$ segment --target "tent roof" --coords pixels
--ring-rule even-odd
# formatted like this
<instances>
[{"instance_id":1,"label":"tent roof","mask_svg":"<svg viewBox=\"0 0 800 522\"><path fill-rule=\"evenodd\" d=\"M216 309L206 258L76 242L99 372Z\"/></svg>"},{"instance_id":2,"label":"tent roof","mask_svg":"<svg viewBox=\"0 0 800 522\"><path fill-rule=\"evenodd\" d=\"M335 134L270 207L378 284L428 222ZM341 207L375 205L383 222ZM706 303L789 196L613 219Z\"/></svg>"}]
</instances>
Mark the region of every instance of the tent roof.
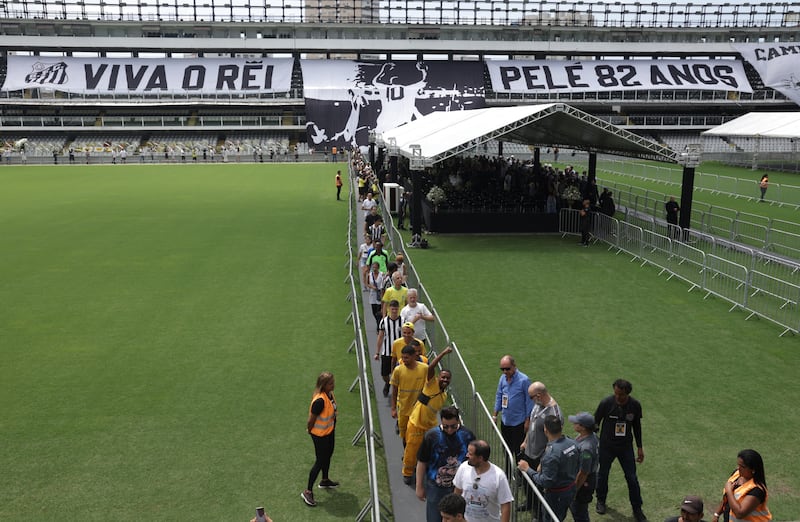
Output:
<instances>
[{"instance_id":1,"label":"tent roof","mask_svg":"<svg viewBox=\"0 0 800 522\"><path fill-rule=\"evenodd\" d=\"M670 162L676 162L677 154L670 149L611 124L565 104L548 104L489 108L447 112L435 112L384 133L381 138L387 145L394 139L400 154L409 158L421 157L427 166L474 148L493 139L531 145L565 147L582 150Z\"/></svg>"},{"instance_id":2,"label":"tent roof","mask_svg":"<svg viewBox=\"0 0 800 522\"><path fill-rule=\"evenodd\" d=\"M788 138L800 138L800 112L751 112L707 131L701 134L712 136L736 136Z\"/></svg>"}]
</instances>

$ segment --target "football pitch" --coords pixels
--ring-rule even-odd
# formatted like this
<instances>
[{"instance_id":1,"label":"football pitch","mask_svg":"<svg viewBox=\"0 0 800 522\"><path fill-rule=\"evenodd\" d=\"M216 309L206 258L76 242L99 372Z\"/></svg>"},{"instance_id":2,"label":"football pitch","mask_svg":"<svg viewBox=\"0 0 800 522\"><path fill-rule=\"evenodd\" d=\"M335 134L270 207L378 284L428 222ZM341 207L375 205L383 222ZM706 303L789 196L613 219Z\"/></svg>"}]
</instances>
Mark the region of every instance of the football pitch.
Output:
<instances>
[{"instance_id":1,"label":"football pitch","mask_svg":"<svg viewBox=\"0 0 800 522\"><path fill-rule=\"evenodd\" d=\"M364 447L349 444L361 424L358 394L346 392L356 373L355 356L346 352L352 337L344 278L347 202L336 202L333 176L338 165L213 165L10 167L0 168L0 284L3 313L0 317L0 520L33 520L52 515L64 520L172 520L196 516L211 520L250 520L255 505L265 505L273 520L352 520L368 499ZM764 455L774 520L800 520L800 502L791 440L800 429L797 337L778 338L778 328L765 321L744 321L744 315L662 276L598 245L582 250L570 236L430 236L432 249L412 251L413 261L485 398L493 398L499 357L510 352L530 378L545 382L566 413L593 410L618 376L631 380L644 408L645 463L639 468L646 512L652 521L675 514L684 494L702 494L710 514L740 449L752 447ZM305 425L313 383L322 369L335 372L340 414L331 476L343 486L332 492L317 490L318 508L308 509L299 498L314 456ZM631 516L620 469L613 469L608 515L598 520L624 520Z\"/></svg>"}]
</instances>

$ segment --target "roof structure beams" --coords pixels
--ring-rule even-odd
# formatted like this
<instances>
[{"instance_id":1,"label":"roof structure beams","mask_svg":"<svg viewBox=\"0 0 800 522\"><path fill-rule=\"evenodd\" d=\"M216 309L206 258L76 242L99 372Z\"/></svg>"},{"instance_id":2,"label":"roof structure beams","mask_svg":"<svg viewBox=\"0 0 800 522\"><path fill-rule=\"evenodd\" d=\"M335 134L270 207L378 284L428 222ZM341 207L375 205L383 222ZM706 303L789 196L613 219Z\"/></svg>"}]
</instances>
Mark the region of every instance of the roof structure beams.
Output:
<instances>
[{"instance_id":1,"label":"roof structure beams","mask_svg":"<svg viewBox=\"0 0 800 522\"><path fill-rule=\"evenodd\" d=\"M581 150L675 163L679 156L678 152L609 123L568 105L557 103L551 104L488 108L461 111L434 113L384 133L382 137L385 141L395 139L400 155L411 158L413 147L419 146L425 164L430 165L471 150L493 139L530 145L567 147Z\"/></svg>"}]
</instances>

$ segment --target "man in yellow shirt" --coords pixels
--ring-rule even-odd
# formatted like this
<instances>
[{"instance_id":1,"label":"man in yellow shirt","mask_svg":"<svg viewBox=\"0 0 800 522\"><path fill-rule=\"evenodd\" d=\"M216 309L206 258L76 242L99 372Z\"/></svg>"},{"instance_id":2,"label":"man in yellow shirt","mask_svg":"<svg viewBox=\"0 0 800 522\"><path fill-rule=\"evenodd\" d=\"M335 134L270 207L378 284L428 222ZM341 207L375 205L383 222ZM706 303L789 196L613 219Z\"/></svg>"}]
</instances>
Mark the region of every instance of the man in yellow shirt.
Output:
<instances>
[{"instance_id":1,"label":"man in yellow shirt","mask_svg":"<svg viewBox=\"0 0 800 522\"><path fill-rule=\"evenodd\" d=\"M418 361L413 347L406 346L402 349L401 356L402 364L394 368L390 382L392 386L391 417L397 419L400 437L405 446L406 432L409 418L418 397L427 379L428 365Z\"/></svg>"},{"instance_id":2,"label":"man in yellow shirt","mask_svg":"<svg viewBox=\"0 0 800 522\"><path fill-rule=\"evenodd\" d=\"M405 346L410 346L414 340L420 344L420 355L427 355L427 349L422 341L414 337L414 324L406 321L401 328L401 338L397 339L392 343L391 362L391 367L393 368L398 365L401 358L401 352Z\"/></svg>"},{"instance_id":3,"label":"man in yellow shirt","mask_svg":"<svg viewBox=\"0 0 800 522\"><path fill-rule=\"evenodd\" d=\"M434 375L436 367L443 357L453 351L452 347L448 346L432 360L427 371L427 380L411 412L407 426L402 470L404 483L411 486L415 483L413 476L416 467L418 451L426 432L437 425L439 412L446 402L448 397L446 389L451 379L451 372L446 369L442 369L437 380Z\"/></svg>"},{"instance_id":4,"label":"man in yellow shirt","mask_svg":"<svg viewBox=\"0 0 800 522\"><path fill-rule=\"evenodd\" d=\"M399 302L401 310L406 305L408 289L402 285L403 281L403 277L401 273L396 270L392 275L392 285L390 288L386 289L382 298L382 316L385 317L388 312L388 305L393 299Z\"/></svg>"}]
</instances>

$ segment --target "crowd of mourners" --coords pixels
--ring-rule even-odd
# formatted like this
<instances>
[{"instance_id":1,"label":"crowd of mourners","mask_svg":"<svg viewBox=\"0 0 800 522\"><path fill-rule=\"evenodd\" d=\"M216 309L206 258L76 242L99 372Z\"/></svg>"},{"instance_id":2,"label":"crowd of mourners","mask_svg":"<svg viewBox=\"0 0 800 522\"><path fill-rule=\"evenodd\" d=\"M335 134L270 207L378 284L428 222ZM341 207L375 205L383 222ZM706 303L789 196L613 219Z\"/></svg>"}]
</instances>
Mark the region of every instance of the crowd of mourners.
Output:
<instances>
[{"instance_id":1,"label":"crowd of mourners","mask_svg":"<svg viewBox=\"0 0 800 522\"><path fill-rule=\"evenodd\" d=\"M588 199L593 209L611 215L615 212L612 194L608 191L599 193L596 180L584 171L580 174L570 165L562 169L549 164L534 163L533 160L522 161L513 157L508 158L484 156L457 156L439 163L432 168L433 184L440 186L445 192L448 200L439 206L440 210L468 211L473 210L500 212L535 212L554 213L563 208L579 208L583 200Z\"/></svg>"},{"instance_id":2,"label":"crowd of mourners","mask_svg":"<svg viewBox=\"0 0 800 522\"><path fill-rule=\"evenodd\" d=\"M352 163L358 179L360 208L364 218L364 241L359 248L360 277L373 312L376 337L374 359L379 362L383 390L404 449L402 479L426 505L426 522L467 521L471 522L510 521L513 503L518 516L540 521L565 520L569 513L576 522L589 522L592 501L596 515L618 513L621 506L609 501L609 476L613 462L618 460L626 481L631 512L636 522L647 522L636 467L644 461L641 403L632 396L633 385L623 378L612 382L613 393L600 400L593 413L585 411L565 416L550 389L544 383L530 380L510 354L499 359L499 377L493 407L493 419L515 460L508 462L499 447L501 467L491 461L492 447L462 424L460 412L447 398L453 372L438 365L452 350L448 345L429 361L430 340L428 329L436 317L420 300L417 289L408 287L403 254L393 254L385 247L386 230L376 197L377 180L368 164L356 153ZM759 522L771 520L763 459L754 449L739 451L734 472L722 484L719 503L714 504L712 522L744 521ZM320 471L324 474L319 488L332 489L340 485L327 477L333 445L320 442L320 436L332 437L336 411L332 379L320 375L307 423L318 455L306 490L300 495L308 506L317 505L311 489ZM543 183L549 193L556 190L562 179L581 188L582 208L601 202L593 181L581 179L570 167L563 172L547 167L534 174L523 163L507 162L510 183ZM676 508L676 515L664 522L702 522L705 512L703 498L689 493ZM474 168L497 166L497 159L464 158L455 162L453 187L476 180ZM507 479L512 473L530 478L542 497L527 485L514 497ZM596 199L586 195L594 189Z\"/></svg>"}]
</instances>

